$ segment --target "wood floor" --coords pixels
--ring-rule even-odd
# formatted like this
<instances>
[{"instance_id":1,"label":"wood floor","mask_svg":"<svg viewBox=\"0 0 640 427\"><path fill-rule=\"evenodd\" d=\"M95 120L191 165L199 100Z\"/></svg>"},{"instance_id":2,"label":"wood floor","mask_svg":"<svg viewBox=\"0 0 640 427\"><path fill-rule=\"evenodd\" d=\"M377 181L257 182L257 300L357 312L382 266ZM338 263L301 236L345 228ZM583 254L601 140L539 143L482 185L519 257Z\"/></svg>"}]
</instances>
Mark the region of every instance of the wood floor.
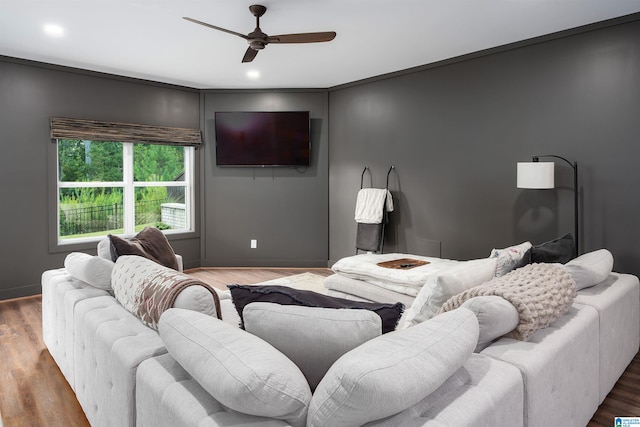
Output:
<instances>
[{"instance_id":1,"label":"wood floor","mask_svg":"<svg viewBox=\"0 0 640 427\"><path fill-rule=\"evenodd\" d=\"M1 427L85 427L89 425L72 391L42 342L41 313L41 296L0 301L0 412L2 416ZM639 352L592 419L587 427L611 427L615 416L640 416L640 356ZM190 270L189 273L214 286L223 289L228 283L251 284L308 271L326 276L332 273L327 269L262 269L226 268L222 269L204 269Z\"/></svg>"},{"instance_id":2,"label":"wood floor","mask_svg":"<svg viewBox=\"0 0 640 427\"><path fill-rule=\"evenodd\" d=\"M4 427L41 427L50 426L54 427L71 426L75 427L90 426L71 389L42 342L41 296L34 296L0 302L0 410Z\"/></svg>"}]
</instances>

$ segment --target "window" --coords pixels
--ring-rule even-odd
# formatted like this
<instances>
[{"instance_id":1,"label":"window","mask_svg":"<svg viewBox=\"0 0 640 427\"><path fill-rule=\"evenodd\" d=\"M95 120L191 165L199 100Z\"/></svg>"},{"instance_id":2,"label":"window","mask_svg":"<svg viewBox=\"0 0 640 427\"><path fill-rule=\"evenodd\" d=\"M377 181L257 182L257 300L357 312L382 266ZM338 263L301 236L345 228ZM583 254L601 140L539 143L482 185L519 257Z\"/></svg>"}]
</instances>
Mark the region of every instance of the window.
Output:
<instances>
[{"instance_id":1,"label":"window","mask_svg":"<svg viewBox=\"0 0 640 427\"><path fill-rule=\"evenodd\" d=\"M57 180L58 244L64 244L85 241L109 234L133 234L147 226L154 226L163 230L184 232L193 230L193 170L194 146L149 144L129 142L107 142L91 140L57 138Z\"/></svg>"}]
</instances>

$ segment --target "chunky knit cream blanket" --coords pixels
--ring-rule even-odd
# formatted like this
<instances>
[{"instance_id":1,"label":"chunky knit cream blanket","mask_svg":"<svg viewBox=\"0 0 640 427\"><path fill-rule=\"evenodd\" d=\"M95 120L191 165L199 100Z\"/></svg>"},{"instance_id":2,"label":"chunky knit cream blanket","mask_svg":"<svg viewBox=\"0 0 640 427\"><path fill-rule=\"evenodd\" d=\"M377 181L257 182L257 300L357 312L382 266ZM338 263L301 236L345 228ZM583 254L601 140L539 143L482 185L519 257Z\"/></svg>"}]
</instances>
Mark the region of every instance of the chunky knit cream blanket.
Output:
<instances>
[{"instance_id":1,"label":"chunky knit cream blanket","mask_svg":"<svg viewBox=\"0 0 640 427\"><path fill-rule=\"evenodd\" d=\"M576 295L576 287L575 282L567 271L559 264L530 264L502 276L453 296L442 307L439 312L449 311L458 307L468 299L479 296L492 295L499 296L510 302L517 310L519 314L519 324L508 336L521 340L525 340L536 331L546 327L556 319L568 311Z\"/></svg>"}]
</instances>

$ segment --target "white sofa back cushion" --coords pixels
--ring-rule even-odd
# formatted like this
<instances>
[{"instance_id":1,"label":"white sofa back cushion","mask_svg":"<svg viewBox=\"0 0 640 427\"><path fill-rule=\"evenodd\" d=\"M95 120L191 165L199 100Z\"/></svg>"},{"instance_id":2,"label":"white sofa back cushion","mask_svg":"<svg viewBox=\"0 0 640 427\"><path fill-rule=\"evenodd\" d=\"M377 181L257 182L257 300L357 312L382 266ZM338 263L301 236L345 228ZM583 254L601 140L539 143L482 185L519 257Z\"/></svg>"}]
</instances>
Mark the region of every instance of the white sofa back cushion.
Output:
<instances>
[{"instance_id":1,"label":"white sofa back cushion","mask_svg":"<svg viewBox=\"0 0 640 427\"><path fill-rule=\"evenodd\" d=\"M496 270L497 258L488 258L459 262L429 277L419 292L412 305L407 312L405 323L405 327L412 326L434 317L445 302L454 295L493 279Z\"/></svg>"},{"instance_id":2,"label":"white sofa back cushion","mask_svg":"<svg viewBox=\"0 0 640 427\"><path fill-rule=\"evenodd\" d=\"M313 391L333 363L342 355L367 341L380 335L382 331L381 317L372 311L361 309L340 309L298 306L261 302L247 304L243 310L244 325L246 330L268 342L294 362L301 369Z\"/></svg>"},{"instance_id":3,"label":"white sofa back cushion","mask_svg":"<svg viewBox=\"0 0 640 427\"><path fill-rule=\"evenodd\" d=\"M111 252L110 240L107 236L98 242L97 247L97 256L108 260L113 261L113 258Z\"/></svg>"},{"instance_id":4,"label":"white sofa back cushion","mask_svg":"<svg viewBox=\"0 0 640 427\"><path fill-rule=\"evenodd\" d=\"M496 339L510 332L518 326L519 320L519 314L516 308L510 302L499 296L492 295L473 297L465 302L460 306L467 308L475 314L479 323L479 337L477 346L475 352L480 352Z\"/></svg>"},{"instance_id":5,"label":"white sofa back cushion","mask_svg":"<svg viewBox=\"0 0 640 427\"><path fill-rule=\"evenodd\" d=\"M111 274L115 264L112 261L88 254L79 252L72 252L65 257L64 265L68 273L73 277L99 289L110 291L112 289L111 282Z\"/></svg>"},{"instance_id":6,"label":"white sofa back cushion","mask_svg":"<svg viewBox=\"0 0 640 427\"><path fill-rule=\"evenodd\" d=\"M164 312L159 322L159 333L172 357L214 398L230 409L247 414L285 420L295 427L305 425L307 411L311 396L310 388L303 374L293 362L269 344L258 337L215 318L197 312L173 308Z\"/></svg>"},{"instance_id":7,"label":"white sofa back cushion","mask_svg":"<svg viewBox=\"0 0 640 427\"><path fill-rule=\"evenodd\" d=\"M564 264L564 268L567 270L574 280L578 290L594 286L604 281L612 272L614 260L612 253L605 249L598 250L586 253Z\"/></svg>"},{"instance_id":8,"label":"white sofa back cushion","mask_svg":"<svg viewBox=\"0 0 640 427\"><path fill-rule=\"evenodd\" d=\"M307 425L311 427L325 426L336 427L360 425L396 414L418 403L445 382L471 355L478 340L478 323L474 314L464 307L441 315L414 327L384 334L365 343L342 356L329 370L316 389L310 404Z\"/></svg>"},{"instance_id":9,"label":"white sofa back cushion","mask_svg":"<svg viewBox=\"0 0 640 427\"><path fill-rule=\"evenodd\" d=\"M218 293L209 285L193 277L164 266L146 258L134 255L123 255L118 258L112 271L111 280L114 296L123 307L136 316L147 326L157 330L157 324L161 315L165 310L173 307L194 310L210 315L221 316Z\"/></svg>"}]
</instances>

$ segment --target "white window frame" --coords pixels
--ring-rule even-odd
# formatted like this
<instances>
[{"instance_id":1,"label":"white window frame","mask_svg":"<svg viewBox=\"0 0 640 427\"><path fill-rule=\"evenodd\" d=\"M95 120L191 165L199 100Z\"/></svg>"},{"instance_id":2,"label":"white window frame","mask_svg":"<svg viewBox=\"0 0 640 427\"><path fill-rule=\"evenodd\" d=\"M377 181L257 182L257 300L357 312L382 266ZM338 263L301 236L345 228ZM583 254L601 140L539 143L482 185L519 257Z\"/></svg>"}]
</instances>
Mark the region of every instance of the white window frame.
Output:
<instances>
[{"instance_id":1,"label":"white window frame","mask_svg":"<svg viewBox=\"0 0 640 427\"><path fill-rule=\"evenodd\" d=\"M134 181L134 144L144 144L139 142L121 142L123 149L123 181L99 181L83 182L61 181L58 170L59 158L58 140L55 144L56 160L56 239L59 246L71 245L88 242L96 242L107 236L97 236L62 239L60 235L60 190L64 188L86 188L115 187L123 189L123 224L124 232L119 235L126 236L136 235L135 226L135 189L145 187L185 187L185 193L186 219L187 223L186 228L162 230L166 234L174 234L189 233L194 231L195 217L195 193L194 170L195 148L191 146L181 146L184 150L184 181Z\"/></svg>"}]
</instances>

